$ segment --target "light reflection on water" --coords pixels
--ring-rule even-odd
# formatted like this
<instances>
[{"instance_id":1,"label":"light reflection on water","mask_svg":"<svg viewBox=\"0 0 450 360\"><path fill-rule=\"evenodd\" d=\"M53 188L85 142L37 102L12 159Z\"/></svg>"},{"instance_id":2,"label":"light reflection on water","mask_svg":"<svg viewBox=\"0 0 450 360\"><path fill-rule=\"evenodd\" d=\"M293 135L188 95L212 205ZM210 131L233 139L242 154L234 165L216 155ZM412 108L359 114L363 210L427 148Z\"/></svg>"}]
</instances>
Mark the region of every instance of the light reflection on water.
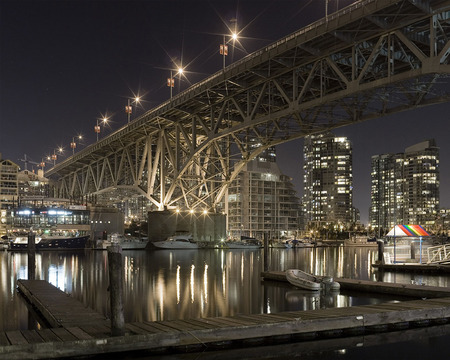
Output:
<instances>
[{"instance_id":1,"label":"light reflection on water","mask_svg":"<svg viewBox=\"0 0 450 360\"><path fill-rule=\"evenodd\" d=\"M230 316L238 314L265 313L349 306L393 300L393 298L374 297L358 294L335 294L331 295L313 294L295 288L286 283L262 282L260 276L263 266L263 251L214 249L216 250L183 250L123 251L125 321L148 321L221 316ZM377 256L376 248L362 248L327 247L311 249L270 249L270 270L285 270L289 268L297 268L320 275L368 280L404 283L422 283L435 286L447 286L450 277L418 274L385 273L383 279L371 267ZM108 316L109 306L107 252L87 250L83 252L41 252L36 254L36 279L45 280L99 312ZM29 316L23 300L17 296L16 279L27 279L27 253L1 252L0 257L0 305L2 318L0 330L11 330L33 328L37 325Z\"/></svg>"}]
</instances>

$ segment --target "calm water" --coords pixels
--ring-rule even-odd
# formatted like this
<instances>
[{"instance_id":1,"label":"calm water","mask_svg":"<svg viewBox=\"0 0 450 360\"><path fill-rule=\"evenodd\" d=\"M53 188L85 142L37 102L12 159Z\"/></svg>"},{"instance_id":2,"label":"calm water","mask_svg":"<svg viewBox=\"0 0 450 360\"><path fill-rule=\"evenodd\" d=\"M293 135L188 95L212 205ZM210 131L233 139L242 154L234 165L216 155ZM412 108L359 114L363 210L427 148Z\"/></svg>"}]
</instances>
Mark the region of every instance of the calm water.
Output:
<instances>
[{"instance_id":1,"label":"calm water","mask_svg":"<svg viewBox=\"0 0 450 360\"><path fill-rule=\"evenodd\" d=\"M263 269L263 250L199 250L123 251L125 321L147 321L262 313L274 313L283 311L317 309L327 307L341 307L398 300L403 299L375 295L342 293L334 296L320 296L296 289L287 284L261 281L260 273ZM298 268L318 275L402 283L415 283L438 286L448 286L450 276L428 276L417 274L384 273L383 279L370 265L377 257L377 248L325 247L313 249L270 249L270 270L284 270L290 268ZM108 315L109 311L107 252L87 250L83 252L41 252L36 254L36 279L46 280L100 313ZM1 311L0 330L34 329L40 326L29 314L25 302L17 295L16 285L17 279L27 279L27 253L13 253L0 251L0 305ZM363 344L366 350L368 338L376 350L376 336L381 337L383 345L387 347L392 333L380 335L364 336L362 340L352 338L356 343L352 346L353 342L321 340L323 346L315 350L319 341L312 342L309 349L304 342L302 348L325 353L327 359L331 356L351 358L352 354L360 354L357 344ZM411 336L421 336L428 340L443 337L450 341L447 325L431 328L417 329L400 332L395 336L397 346L405 341L411 349L422 344L415 342L409 343ZM299 344L285 344L273 354L279 354L291 351L297 352ZM260 347L249 351L249 358L260 358ZM184 359L197 358L190 354L177 358ZM224 358L231 356L232 352L225 352ZM409 334L421 329L424 333ZM219 360L222 353L214 352ZM424 348L432 348L428 343ZM324 347L328 342L330 349ZM208 353L199 358L212 355Z\"/></svg>"}]
</instances>

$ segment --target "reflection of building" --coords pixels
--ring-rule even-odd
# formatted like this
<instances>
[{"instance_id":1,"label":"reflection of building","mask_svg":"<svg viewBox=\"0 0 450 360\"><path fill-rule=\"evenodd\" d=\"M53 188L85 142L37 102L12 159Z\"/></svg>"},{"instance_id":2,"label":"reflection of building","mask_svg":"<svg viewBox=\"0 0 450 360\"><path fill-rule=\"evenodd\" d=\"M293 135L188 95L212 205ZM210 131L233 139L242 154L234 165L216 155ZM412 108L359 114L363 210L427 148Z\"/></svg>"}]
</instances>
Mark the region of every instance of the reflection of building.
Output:
<instances>
[{"instance_id":1,"label":"reflection of building","mask_svg":"<svg viewBox=\"0 0 450 360\"><path fill-rule=\"evenodd\" d=\"M14 203L17 201L19 193L18 188L18 178L19 166L13 162L9 160L3 160L0 152L0 235L6 234L7 220L11 215L12 208L14 207Z\"/></svg>"},{"instance_id":2,"label":"reflection of building","mask_svg":"<svg viewBox=\"0 0 450 360\"><path fill-rule=\"evenodd\" d=\"M350 142L346 137L338 137L329 132L305 137L304 148L304 196L303 200L305 216L307 225L328 225L332 224L339 225L349 225L355 218L355 212L352 207L352 150Z\"/></svg>"},{"instance_id":3,"label":"reflection of building","mask_svg":"<svg viewBox=\"0 0 450 360\"><path fill-rule=\"evenodd\" d=\"M376 155L372 157L372 165L371 176L372 182L370 215L369 215L370 225L374 228L388 229L399 223L412 224L419 224L427 228L434 226L439 207L439 150L434 140L428 140L406 148L405 153Z\"/></svg>"},{"instance_id":4,"label":"reflection of building","mask_svg":"<svg viewBox=\"0 0 450 360\"><path fill-rule=\"evenodd\" d=\"M238 237L242 235L263 239L265 233L271 238L279 238L283 236L294 236L298 227L299 202L290 177L282 174L276 162L275 148L269 148L245 166L238 176L231 184L228 191L228 229L231 237Z\"/></svg>"}]
</instances>

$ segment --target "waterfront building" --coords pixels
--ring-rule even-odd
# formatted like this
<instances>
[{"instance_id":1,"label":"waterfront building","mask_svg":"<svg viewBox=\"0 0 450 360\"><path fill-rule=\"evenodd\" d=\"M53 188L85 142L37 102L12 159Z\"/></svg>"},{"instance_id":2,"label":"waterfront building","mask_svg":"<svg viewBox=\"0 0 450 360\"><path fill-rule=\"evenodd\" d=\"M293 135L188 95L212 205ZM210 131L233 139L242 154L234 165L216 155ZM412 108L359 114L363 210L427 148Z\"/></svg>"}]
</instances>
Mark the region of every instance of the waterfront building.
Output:
<instances>
[{"instance_id":1,"label":"waterfront building","mask_svg":"<svg viewBox=\"0 0 450 360\"><path fill-rule=\"evenodd\" d=\"M2 159L2 156L0 152L0 236L6 235L7 230L7 226L8 218L10 218L13 207L18 198L19 193L18 180L19 166L10 160Z\"/></svg>"},{"instance_id":2,"label":"waterfront building","mask_svg":"<svg viewBox=\"0 0 450 360\"><path fill-rule=\"evenodd\" d=\"M372 228L377 230L380 235L397 224L419 224L427 228L433 228L439 211L439 149L436 145L435 140L428 140L406 148L404 153L376 155L372 156L371 169L371 205L369 213L369 221Z\"/></svg>"},{"instance_id":3,"label":"waterfront building","mask_svg":"<svg viewBox=\"0 0 450 360\"><path fill-rule=\"evenodd\" d=\"M303 200L305 220L308 227L317 229L330 226L347 227L355 222L357 211L353 208L352 153L351 142L345 137L339 137L330 132L326 132L305 137L304 146L304 195Z\"/></svg>"},{"instance_id":4,"label":"waterfront building","mask_svg":"<svg viewBox=\"0 0 450 360\"><path fill-rule=\"evenodd\" d=\"M271 147L254 159L246 164L237 177L230 185L228 192L228 228L230 237L235 238L242 236L251 236L262 240L265 233L271 239L289 238L296 236L299 225L298 219L300 206L298 198L290 177L283 174L276 162L276 155L275 148ZM260 146L256 142L250 146Z\"/></svg>"}]
</instances>

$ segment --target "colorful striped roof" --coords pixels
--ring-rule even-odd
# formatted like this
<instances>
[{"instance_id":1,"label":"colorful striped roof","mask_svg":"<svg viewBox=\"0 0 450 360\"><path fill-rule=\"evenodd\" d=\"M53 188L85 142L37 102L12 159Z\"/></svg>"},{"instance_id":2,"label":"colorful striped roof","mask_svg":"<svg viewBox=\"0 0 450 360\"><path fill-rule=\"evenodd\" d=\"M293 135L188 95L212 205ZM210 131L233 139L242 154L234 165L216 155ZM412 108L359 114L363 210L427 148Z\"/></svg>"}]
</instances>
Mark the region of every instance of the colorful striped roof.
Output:
<instances>
[{"instance_id":1,"label":"colorful striped roof","mask_svg":"<svg viewBox=\"0 0 450 360\"><path fill-rule=\"evenodd\" d=\"M427 232L422 226L418 225L397 225L386 235L389 236L396 236L400 237L405 236L431 236Z\"/></svg>"}]
</instances>

